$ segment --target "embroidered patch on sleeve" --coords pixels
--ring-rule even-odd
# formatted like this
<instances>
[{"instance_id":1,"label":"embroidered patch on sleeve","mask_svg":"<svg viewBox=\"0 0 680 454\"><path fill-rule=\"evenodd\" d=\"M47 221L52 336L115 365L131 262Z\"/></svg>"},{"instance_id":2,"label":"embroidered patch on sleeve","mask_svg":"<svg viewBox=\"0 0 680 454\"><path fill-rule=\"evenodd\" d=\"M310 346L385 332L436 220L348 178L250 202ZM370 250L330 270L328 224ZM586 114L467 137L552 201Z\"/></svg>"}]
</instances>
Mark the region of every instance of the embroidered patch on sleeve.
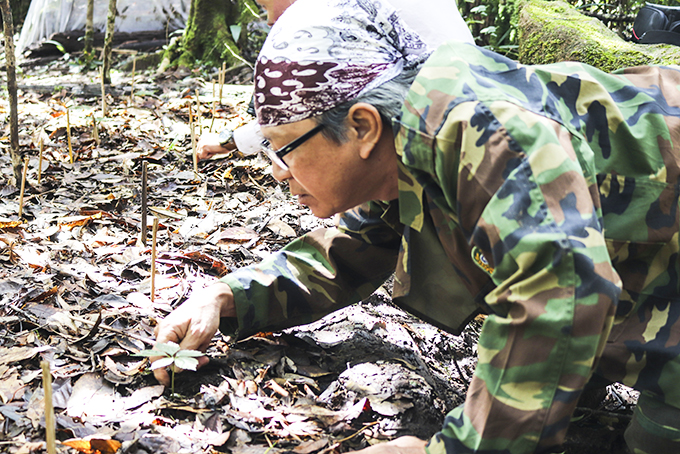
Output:
<instances>
[{"instance_id":1,"label":"embroidered patch on sleeve","mask_svg":"<svg viewBox=\"0 0 680 454\"><path fill-rule=\"evenodd\" d=\"M490 275L493 273L494 269L489 263L481 251L481 250L476 247L473 247L472 252L472 257L474 262L484 271Z\"/></svg>"}]
</instances>

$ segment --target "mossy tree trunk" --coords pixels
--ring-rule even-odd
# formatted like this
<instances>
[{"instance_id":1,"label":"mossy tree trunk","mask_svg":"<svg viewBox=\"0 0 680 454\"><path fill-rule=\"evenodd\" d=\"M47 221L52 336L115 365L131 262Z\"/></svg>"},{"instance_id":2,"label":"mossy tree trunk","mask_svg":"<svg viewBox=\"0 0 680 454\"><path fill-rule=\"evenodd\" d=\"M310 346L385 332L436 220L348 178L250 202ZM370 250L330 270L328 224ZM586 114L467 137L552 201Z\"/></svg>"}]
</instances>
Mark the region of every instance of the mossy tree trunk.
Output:
<instances>
[{"instance_id":1,"label":"mossy tree trunk","mask_svg":"<svg viewBox=\"0 0 680 454\"><path fill-rule=\"evenodd\" d=\"M13 170L17 186L20 184L22 163L19 147L18 130L18 100L15 61L15 49L13 35L14 33L13 18L9 0L0 0L0 11L2 15L3 29L5 40L6 69L7 73L7 89L9 97L10 111L10 153Z\"/></svg>"},{"instance_id":2,"label":"mossy tree trunk","mask_svg":"<svg viewBox=\"0 0 680 454\"><path fill-rule=\"evenodd\" d=\"M86 25L85 29L84 44L84 53L89 56L93 52L94 32L94 0L87 0Z\"/></svg>"},{"instance_id":3,"label":"mossy tree trunk","mask_svg":"<svg viewBox=\"0 0 680 454\"><path fill-rule=\"evenodd\" d=\"M170 66L191 67L197 62L219 66L225 61L229 67L239 63L240 52L231 30L241 30L245 33L247 22L254 18L253 12L258 10L253 0L233 0L229 1L201 0L192 0L189 16L181 43L169 46L164 56L164 61L161 65L161 70Z\"/></svg>"},{"instance_id":4,"label":"mossy tree trunk","mask_svg":"<svg viewBox=\"0 0 680 454\"><path fill-rule=\"evenodd\" d=\"M111 64L112 45L115 26L115 21L117 14L117 0L109 0L109 8L107 18L107 23L103 54L102 77L105 84L110 84L111 82L110 72Z\"/></svg>"}]
</instances>

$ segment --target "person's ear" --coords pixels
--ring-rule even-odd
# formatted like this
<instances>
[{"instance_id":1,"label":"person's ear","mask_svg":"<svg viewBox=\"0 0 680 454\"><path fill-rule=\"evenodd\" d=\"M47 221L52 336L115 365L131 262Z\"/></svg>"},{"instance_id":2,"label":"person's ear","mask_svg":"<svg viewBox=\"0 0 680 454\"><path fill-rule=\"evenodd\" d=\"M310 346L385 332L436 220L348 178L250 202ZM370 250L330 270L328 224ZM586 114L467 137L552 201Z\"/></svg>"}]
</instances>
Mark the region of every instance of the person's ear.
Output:
<instances>
[{"instance_id":1,"label":"person's ear","mask_svg":"<svg viewBox=\"0 0 680 454\"><path fill-rule=\"evenodd\" d=\"M383 131L383 125L381 116L377 109L371 104L359 102L355 104L351 107L347 117L348 118L349 126L352 130L359 146L359 152L362 159L367 159L376 146L380 139Z\"/></svg>"}]
</instances>

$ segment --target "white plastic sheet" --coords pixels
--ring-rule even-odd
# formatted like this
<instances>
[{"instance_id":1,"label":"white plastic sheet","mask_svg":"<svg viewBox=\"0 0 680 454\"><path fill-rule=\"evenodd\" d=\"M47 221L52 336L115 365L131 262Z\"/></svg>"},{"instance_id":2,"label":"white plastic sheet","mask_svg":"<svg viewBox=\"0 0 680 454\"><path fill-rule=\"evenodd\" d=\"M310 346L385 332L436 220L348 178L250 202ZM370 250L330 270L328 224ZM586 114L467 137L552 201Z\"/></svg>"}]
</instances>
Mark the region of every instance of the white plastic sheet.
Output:
<instances>
[{"instance_id":1,"label":"white plastic sheet","mask_svg":"<svg viewBox=\"0 0 680 454\"><path fill-rule=\"evenodd\" d=\"M32 44L48 38L54 33L85 29L87 6L87 0L32 0L17 46L17 51L21 52ZM118 0L117 5L116 31L123 32L133 32L167 30L172 31L183 28L188 17L190 6L190 0ZM94 24L95 32L104 32L108 13L108 0L94 0Z\"/></svg>"},{"instance_id":2,"label":"white plastic sheet","mask_svg":"<svg viewBox=\"0 0 680 454\"><path fill-rule=\"evenodd\" d=\"M460 14L455 0L387 0L396 10L400 12L405 22L413 29L418 32L428 46L435 49L445 41L453 40L474 43L472 34Z\"/></svg>"}]
</instances>

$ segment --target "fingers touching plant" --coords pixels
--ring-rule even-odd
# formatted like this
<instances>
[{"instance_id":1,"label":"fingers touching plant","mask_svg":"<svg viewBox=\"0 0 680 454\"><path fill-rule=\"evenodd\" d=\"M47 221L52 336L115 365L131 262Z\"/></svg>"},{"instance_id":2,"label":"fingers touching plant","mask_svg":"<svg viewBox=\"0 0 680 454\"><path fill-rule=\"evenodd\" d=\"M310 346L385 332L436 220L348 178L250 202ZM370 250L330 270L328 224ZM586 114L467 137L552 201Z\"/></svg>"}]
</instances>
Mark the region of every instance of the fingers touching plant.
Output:
<instances>
[{"instance_id":1,"label":"fingers touching plant","mask_svg":"<svg viewBox=\"0 0 680 454\"><path fill-rule=\"evenodd\" d=\"M153 370L165 367L170 367L171 373L171 391L174 395L174 387L175 369L197 370L198 362L196 358L205 355L202 352L194 350L182 350L179 345L173 342L155 344L153 349L144 350L139 352L136 356L151 357L162 357L152 363L150 369Z\"/></svg>"}]
</instances>

